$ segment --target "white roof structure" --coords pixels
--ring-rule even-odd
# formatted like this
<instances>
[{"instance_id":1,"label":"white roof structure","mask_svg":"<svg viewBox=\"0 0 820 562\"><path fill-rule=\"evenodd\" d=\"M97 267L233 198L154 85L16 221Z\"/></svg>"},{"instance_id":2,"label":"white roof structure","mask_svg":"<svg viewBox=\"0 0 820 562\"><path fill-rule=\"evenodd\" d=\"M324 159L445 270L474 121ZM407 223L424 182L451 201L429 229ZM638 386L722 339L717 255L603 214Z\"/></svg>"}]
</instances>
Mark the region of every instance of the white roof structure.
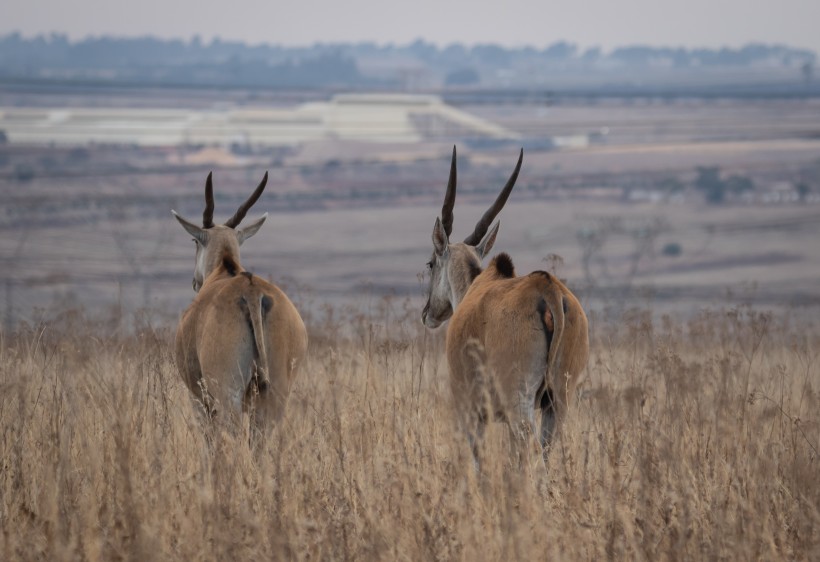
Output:
<instances>
[{"instance_id":1,"label":"white roof structure","mask_svg":"<svg viewBox=\"0 0 820 562\"><path fill-rule=\"evenodd\" d=\"M242 107L206 110L126 108L0 108L0 130L4 131L9 143L44 145L124 144L143 146L208 145L228 145L234 143L268 146L289 146L311 141L332 139L390 143L413 143L429 138L466 136L502 140L520 138L516 133L478 117L445 104L438 96L393 94L339 94L327 102L312 102L289 108L262 108Z\"/></svg>"}]
</instances>

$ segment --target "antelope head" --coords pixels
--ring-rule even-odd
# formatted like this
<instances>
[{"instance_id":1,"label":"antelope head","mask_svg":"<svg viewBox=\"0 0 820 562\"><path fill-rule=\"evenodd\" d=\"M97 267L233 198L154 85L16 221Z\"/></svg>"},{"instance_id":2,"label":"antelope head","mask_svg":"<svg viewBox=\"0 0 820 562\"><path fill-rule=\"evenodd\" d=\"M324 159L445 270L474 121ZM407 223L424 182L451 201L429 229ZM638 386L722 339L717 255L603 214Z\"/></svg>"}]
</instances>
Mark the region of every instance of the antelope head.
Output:
<instances>
[{"instance_id":1,"label":"antelope head","mask_svg":"<svg viewBox=\"0 0 820 562\"><path fill-rule=\"evenodd\" d=\"M239 264L239 248L244 241L257 233L267 217L267 213L247 226L241 229L236 229L249 210L261 195L267 183L268 173L266 172L261 182L250 196L238 209L234 215L221 225L215 225L213 221L214 204L212 178L212 172L207 176L205 191L206 206L203 215L202 228L179 215L176 211L172 210L174 216L191 236L196 244L196 255L195 270L193 280L193 289L198 293L208 275L219 265L227 253Z\"/></svg>"},{"instance_id":2,"label":"antelope head","mask_svg":"<svg viewBox=\"0 0 820 562\"><path fill-rule=\"evenodd\" d=\"M433 248L432 256L427 265L430 281L427 292L427 302L422 313L422 322L430 329L436 328L451 317L454 309L462 299L473 280L481 271L481 261L490 251L495 241L500 223L491 224L505 204L513 188L519 173L523 157L522 149L516 166L511 176L493 204L484 214L476 225L473 232L462 242L450 243L453 224L453 210L456 194L457 173L456 164L456 149L454 145L449 180L440 218L436 219L432 234Z\"/></svg>"}]
</instances>

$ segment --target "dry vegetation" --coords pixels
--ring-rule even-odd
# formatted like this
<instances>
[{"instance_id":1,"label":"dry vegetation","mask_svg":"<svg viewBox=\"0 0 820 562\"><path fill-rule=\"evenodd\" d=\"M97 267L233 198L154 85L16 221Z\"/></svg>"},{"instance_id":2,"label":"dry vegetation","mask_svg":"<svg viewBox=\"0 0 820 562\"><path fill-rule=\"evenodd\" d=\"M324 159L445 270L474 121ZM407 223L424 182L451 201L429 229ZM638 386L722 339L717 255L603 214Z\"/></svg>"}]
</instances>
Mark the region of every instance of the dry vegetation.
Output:
<instances>
[{"instance_id":1,"label":"dry vegetation","mask_svg":"<svg viewBox=\"0 0 820 562\"><path fill-rule=\"evenodd\" d=\"M322 319L312 319L311 363L294 391L286 418L265 443L250 449L246 440L204 427L176 374L170 351L170 331L145 328L133 336L114 336L102 325L68 314L53 322L3 336L0 349L0 559L74 560L393 559L399 560L648 559L816 560L820 558L820 403L820 332L816 327L745 308L699 313L694 319L654 318L649 312L633 311L614 320L593 313L592 359L566 433L544 467L533 453L530 465L520 470L506 461L506 431L497 425L486 442L483 473L475 474L466 442L454 429L440 335L423 332L414 305L385 301L367 313L327 310Z\"/></svg>"}]
</instances>

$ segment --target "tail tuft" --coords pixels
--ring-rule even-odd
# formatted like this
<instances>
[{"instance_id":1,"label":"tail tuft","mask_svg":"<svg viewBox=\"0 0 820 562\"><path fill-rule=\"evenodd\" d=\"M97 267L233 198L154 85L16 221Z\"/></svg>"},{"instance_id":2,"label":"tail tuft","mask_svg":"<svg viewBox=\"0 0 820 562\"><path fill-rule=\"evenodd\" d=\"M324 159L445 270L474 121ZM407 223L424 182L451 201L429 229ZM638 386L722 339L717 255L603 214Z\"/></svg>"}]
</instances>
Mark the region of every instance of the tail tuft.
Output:
<instances>
[{"instance_id":1,"label":"tail tuft","mask_svg":"<svg viewBox=\"0 0 820 562\"><path fill-rule=\"evenodd\" d=\"M511 257L505 253L500 253L494 258L492 263L501 276L507 278L515 278L515 273L514 266Z\"/></svg>"}]
</instances>

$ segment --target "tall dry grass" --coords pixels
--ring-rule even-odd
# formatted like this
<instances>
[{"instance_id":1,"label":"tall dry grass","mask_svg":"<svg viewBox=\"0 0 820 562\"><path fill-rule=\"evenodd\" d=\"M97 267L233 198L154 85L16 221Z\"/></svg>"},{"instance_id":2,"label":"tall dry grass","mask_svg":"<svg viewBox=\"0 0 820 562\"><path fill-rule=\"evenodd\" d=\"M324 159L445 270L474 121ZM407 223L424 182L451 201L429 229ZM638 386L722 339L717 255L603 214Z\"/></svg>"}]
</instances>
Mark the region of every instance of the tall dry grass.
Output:
<instances>
[{"instance_id":1,"label":"tall dry grass","mask_svg":"<svg viewBox=\"0 0 820 562\"><path fill-rule=\"evenodd\" d=\"M367 313L330 310L312 321L310 363L295 387L286 417L265 443L252 450L246 440L205 427L177 376L170 351L171 331L142 328L134 336L119 336L78 316L3 335L0 347L0 558L7 560L230 560L234 559L557 560L820 560L820 406L820 331L746 308L707 312L687 321L636 311L610 319L604 314L592 315L593 345L588 374L562 439L556 444L545 468L534 453L529 466L519 469L508 461L505 429L497 425L486 439L482 474L475 473L467 443L454 428L440 335L422 331L414 307L386 301Z\"/></svg>"}]
</instances>

